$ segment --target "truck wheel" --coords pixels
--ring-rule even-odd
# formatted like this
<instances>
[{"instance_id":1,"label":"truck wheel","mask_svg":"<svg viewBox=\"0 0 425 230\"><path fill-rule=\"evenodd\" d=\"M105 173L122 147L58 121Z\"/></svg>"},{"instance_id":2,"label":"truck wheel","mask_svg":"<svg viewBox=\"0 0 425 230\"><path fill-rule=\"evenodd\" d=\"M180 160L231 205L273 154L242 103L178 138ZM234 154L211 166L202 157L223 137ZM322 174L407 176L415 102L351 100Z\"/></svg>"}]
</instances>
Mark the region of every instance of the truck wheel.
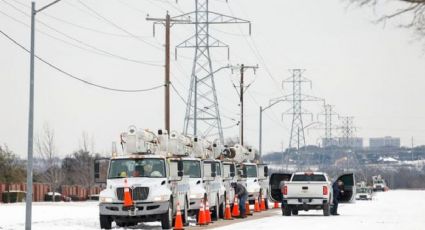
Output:
<instances>
[{"instance_id":1,"label":"truck wheel","mask_svg":"<svg viewBox=\"0 0 425 230\"><path fill-rule=\"evenodd\" d=\"M172 228L173 216L173 204L172 199L169 204L169 207L167 213L163 214L161 218L161 223L162 229L170 229Z\"/></svg>"},{"instance_id":2,"label":"truck wheel","mask_svg":"<svg viewBox=\"0 0 425 230\"><path fill-rule=\"evenodd\" d=\"M266 196L265 201L265 207L267 211L269 208L269 201L268 196L268 192L267 190L266 194L265 198Z\"/></svg>"},{"instance_id":3,"label":"truck wheel","mask_svg":"<svg viewBox=\"0 0 425 230\"><path fill-rule=\"evenodd\" d=\"M183 218L183 225L185 226L189 226L188 215L189 206L188 203L187 199L185 199L184 211Z\"/></svg>"},{"instance_id":4,"label":"truck wheel","mask_svg":"<svg viewBox=\"0 0 425 230\"><path fill-rule=\"evenodd\" d=\"M219 212L220 206L219 201L219 197L217 197L216 200L214 209L212 215L212 219L213 221L217 221L219 218Z\"/></svg>"},{"instance_id":5,"label":"truck wheel","mask_svg":"<svg viewBox=\"0 0 425 230\"><path fill-rule=\"evenodd\" d=\"M219 213L219 217L223 219L224 219L225 215L225 202L223 198L223 202L220 204Z\"/></svg>"},{"instance_id":6,"label":"truck wheel","mask_svg":"<svg viewBox=\"0 0 425 230\"><path fill-rule=\"evenodd\" d=\"M284 216L291 216L291 210L290 206L286 205L288 206L283 207L282 210Z\"/></svg>"},{"instance_id":7,"label":"truck wheel","mask_svg":"<svg viewBox=\"0 0 425 230\"><path fill-rule=\"evenodd\" d=\"M323 215L325 216L329 216L330 214L330 205L331 204L327 203L323 205Z\"/></svg>"},{"instance_id":8,"label":"truck wheel","mask_svg":"<svg viewBox=\"0 0 425 230\"><path fill-rule=\"evenodd\" d=\"M105 215L100 215L100 225L101 229L111 229L111 225L112 221L110 217Z\"/></svg>"},{"instance_id":9,"label":"truck wheel","mask_svg":"<svg viewBox=\"0 0 425 230\"><path fill-rule=\"evenodd\" d=\"M296 209L292 209L292 215L298 215L298 210Z\"/></svg>"}]
</instances>

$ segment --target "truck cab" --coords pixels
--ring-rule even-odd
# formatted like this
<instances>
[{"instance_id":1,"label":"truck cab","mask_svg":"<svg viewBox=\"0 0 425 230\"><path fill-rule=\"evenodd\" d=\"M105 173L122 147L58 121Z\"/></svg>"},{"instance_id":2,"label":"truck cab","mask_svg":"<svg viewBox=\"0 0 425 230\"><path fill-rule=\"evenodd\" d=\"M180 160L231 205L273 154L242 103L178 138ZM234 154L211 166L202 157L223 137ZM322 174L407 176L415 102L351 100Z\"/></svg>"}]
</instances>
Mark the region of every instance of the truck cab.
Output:
<instances>
[{"instance_id":1,"label":"truck cab","mask_svg":"<svg viewBox=\"0 0 425 230\"><path fill-rule=\"evenodd\" d=\"M224 160L222 161L223 185L225 190L224 195L224 201L229 203L231 206L234 202L235 196L235 192L232 186L230 185L234 182L237 182L236 173L236 163L232 161ZM224 217L224 213L220 213L220 217Z\"/></svg>"},{"instance_id":2,"label":"truck cab","mask_svg":"<svg viewBox=\"0 0 425 230\"><path fill-rule=\"evenodd\" d=\"M258 171L257 164L244 162L244 163L239 164L239 177L238 181L244 184L247 190L248 194L248 198L247 200L252 204L254 203L257 198L258 201L260 194L260 189L261 189L258 177Z\"/></svg>"},{"instance_id":3,"label":"truck cab","mask_svg":"<svg viewBox=\"0 0 425 230\"><path fill-rule=\"evenodd\" d=\"M224 199L225 188L223 184L222 169L222 165L220 160L207 159L202 161L203 167L204 182L203 184L206 191L207 197L209 204L212 209L212 219L217 221L220 216L220 212L224 214L225 208L225 197Z\"/></svg>"},{"instance_id":4,"label":"truck cab","mask_svg":"<svg viewBox=\"0 0 425 230\"><path fill-rule=\"evenodd\" d=\"M258 170L258 179L260 186L260 195L261 199L267 198L265 200L265 208L268 209L269 207L269 202L268 198L269 190L269 183L268 170L268 166L265 164L257 164Z\"/></svg>"},{"instance_id":5,"label":"truck cab","mask_svg":"<svg viewBox=\"0 0 425 230\"><path fill-rule=\"evenodd\" d=\"M136 225L140 222L160 221L163 229L168 229L172 227L173 221L178 208L183 212L183 222L188 223L187 206L190 195L188 176L184 176L183 165L183 161L178 157L169 157L159 153L158 140L155 134L149 131L138 131L135 127L131 127L128 133L120 136L126 138L123 140L123 154L119 155L115 152L109 160L102 160L108 164L106 172L106 176L101 174L101 162L95 161L95 179L99 182L106 182L106 188L99 193L99 209L100 225L102 229L110 229L113 221L118 226L123 227ZM100 180L105 176L105 181Z\"/></svg>"}]
</instances>

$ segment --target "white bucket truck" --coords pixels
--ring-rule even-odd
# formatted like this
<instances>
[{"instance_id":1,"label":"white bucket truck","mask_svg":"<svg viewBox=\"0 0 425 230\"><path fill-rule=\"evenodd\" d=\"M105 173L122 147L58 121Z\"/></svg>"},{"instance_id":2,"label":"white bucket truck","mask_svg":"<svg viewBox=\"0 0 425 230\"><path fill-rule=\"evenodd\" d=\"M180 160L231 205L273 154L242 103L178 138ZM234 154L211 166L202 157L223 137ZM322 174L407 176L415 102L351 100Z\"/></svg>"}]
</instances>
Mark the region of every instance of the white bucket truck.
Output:
<instances>
[{"instance_id":1,"label":"white bucket truck","mask_svg":"<svg viewBox=\"0 0 425 230\"><path fill-rule=\"evenodd\" d=\"M230 150L235 152L234 160L239 163L237 164L238 176L238 181L243 183L246 187L248 194L248 201L252 204L260 198L260 194L261 188L258 176L258 169L257 164L253 162L255 158L255 154L253 150L237 144L230 148Z\"/></svg>"},{"instance_id":2,"label":"white bucket truck","mask_svg":"<svg viewBox=\"0 0 425 230\"><path fill-rule=\"evenodd\" d=\"M123 149L123 154L119 155L115 152L109 160L109 164L106 177L106 187L99 195L99 205L100 225L102 229L110 229L112 222L121 227L136 225L140 222L156 221L160 221L163 229L168 229L172 228L173 220L177 211L178 204L183 214L183 222L188 224L187 215L190 193L189 182L187 176L183 176L183 162L180 158L186 156L185 152L174 151L173 142L168 143L168 134L161 131L158 132L158 136L147 130L138 130L132 125L127 132L121 134L121 142ZM98 183L101 176L99 162L96 162L95 169L95 177ZM131 205L125 204L124 199L126 191L129 191L131 199Z\"/></svg>"}]
</instances>

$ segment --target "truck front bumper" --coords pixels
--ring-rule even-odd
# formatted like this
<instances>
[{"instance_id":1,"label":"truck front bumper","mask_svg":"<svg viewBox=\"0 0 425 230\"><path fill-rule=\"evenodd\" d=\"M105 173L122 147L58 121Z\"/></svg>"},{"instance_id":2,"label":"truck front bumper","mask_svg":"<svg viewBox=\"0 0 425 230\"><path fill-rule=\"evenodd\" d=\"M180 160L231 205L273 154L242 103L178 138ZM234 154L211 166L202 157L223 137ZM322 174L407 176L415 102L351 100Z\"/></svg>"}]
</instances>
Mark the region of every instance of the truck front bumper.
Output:
<instances>
[{"instance_id":1,"label":"truck front bumper","mask_svg":"<svg viewBox=\"0 0 425 230\"><path fill-rule=\"evenodd\" d=\"M163 214L168 212L169 202L165 201L166 202L144 202L136 203L130 207L124 207L122 203L99 203L99 211L100 215L117 216L145 216Z\"/></svg>"},{"instance_id":2,"label":"truck front bumper","mask_svg":"<svg viewBox=\"0 0 425 230\"><path fill-rule=\"evenodd\" d=\"M200 209L201 205L203 199L201 198L199 199L191 199L189 203L189 210L196 210Z\"/></svg>"},{"instance_id":3,"label":"truck front bumper","mask_svg":"<svg viewBox=\"0 0 425 230\"><path fill-rule=\"evenodd\" d=\"M247 200L250 201L255 201L253 200L258 199L260 192L259 194L259 190L258 192L254 192L248 193L248 197Z\"/></svg>"}]
</instances>

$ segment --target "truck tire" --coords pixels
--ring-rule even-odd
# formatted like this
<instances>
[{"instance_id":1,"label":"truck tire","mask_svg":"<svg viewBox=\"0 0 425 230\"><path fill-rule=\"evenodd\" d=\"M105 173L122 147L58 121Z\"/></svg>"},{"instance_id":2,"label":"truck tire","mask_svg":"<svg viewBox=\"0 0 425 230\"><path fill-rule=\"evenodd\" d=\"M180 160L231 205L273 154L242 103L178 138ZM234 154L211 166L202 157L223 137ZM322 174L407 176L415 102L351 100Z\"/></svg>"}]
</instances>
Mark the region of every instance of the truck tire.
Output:
<instances>
[{"instance_id":1,"label":"truck tire","mask_svg":"<svg viewBox=\"0 0 425 230\"><path fill-rule=\"evenodd\" d=\"M220 218L224 219L225 215L225 205L226 207L225 203L225 199L223 198L219 208L219 218Z\"/></svg>"},{"instance_id":2,"label":"truck tire","mask_svg":"<svg viewBox=\"0 0 425 230\"><path fill-rule=\"evenodd\" d=\"M330 205L331 204L327 203L323 205L323 215L325 216L329 216L330 214Z\"/></svg>"},{"instance_id":3,"label":"truck tire","mask_svg":"<svg viewBox=\"0 0 425 230\"><path fill-rule=\"evenodd\" d=\"M269 203L268 194L268 190L266 193L265 203L265 207L267 211L269 208Z\"/></svg>"},{"instance_id":4,"label":"truck tire","mask_svg":"<svg viewBox=\"0 0 425 230\"><path fill-rule=\"evenodd\" d=\"M170 200L169 207L167 213L163 214L161 218L161 225L162 229L172 229L173 219L173 204L172 200Z\"/></svg>"},{"instance_id":5,"label":"truck tire","mask_svg":"<svg viewBox=\"0 0 425 230\"><path fill-rule=\"evenodd\" d=\"M112 221L110 217L105 215L100 215L100 225L101 229L111 229L111 225Z\"/></svg>"},{"instance_id":6,"label":"truck tire","mask_svg":"<svg viewBox=\"0 0 425 230\"><path fill-rule=\"evenodd\" d=\"M296 209L292 209L292 211L291 209L292 215L298 215L298 210Z\"/></svg>"},{"instance_id":7,"label":"truck tire","mask_svg":"<svg viewBox=\"0 0 425 230\"><path fill-rule=\"evenodd\" d=\"M212 213L212 219L213 221L217 221L219 219L219 215L220 203L219 197L216 198L215 206Z\"/></svg>"},{"instance_id":8,"label":"truck tire","mask_svg":"<svg viewBox=\"0 0 425 230\"><path fill-rule=\"evenodd\" d=\"M188 215L189 205L186 197L185 202L183 216L183 225L185 226L189 226L189 225Z\"/></svg>"},{"instance_id":9,"label":"truck tire","mask_svg":"<svg viewBox=\"0 0 425 230\"><path fill-rule=\"evenodd\" d=\"M291 207L288 205L286 205L286 206L282 208L282 214L285 216L291 216Z\"/></svg>"}]
</instances>

